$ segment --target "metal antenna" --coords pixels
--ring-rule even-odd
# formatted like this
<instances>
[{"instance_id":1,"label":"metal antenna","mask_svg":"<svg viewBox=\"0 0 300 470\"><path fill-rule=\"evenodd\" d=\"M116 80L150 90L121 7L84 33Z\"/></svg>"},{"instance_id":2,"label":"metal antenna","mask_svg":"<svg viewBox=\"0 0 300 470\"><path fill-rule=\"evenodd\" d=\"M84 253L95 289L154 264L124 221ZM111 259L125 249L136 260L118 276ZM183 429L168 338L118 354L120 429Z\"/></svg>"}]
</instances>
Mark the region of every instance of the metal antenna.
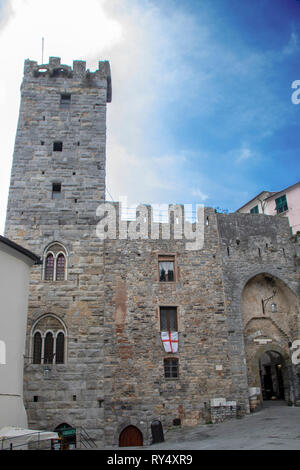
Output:
<instances>
[{"instance_id":1,"label":"metal antenna","mask_svg":"<svg viewBox=\"0 0 300 470\"><path fill-rule=\"evenodd\" d=\"M43 60L44 54L44 37L42 37L42 65L44 62L43 63L44 58Z\"/></svg>"}]
</instances>

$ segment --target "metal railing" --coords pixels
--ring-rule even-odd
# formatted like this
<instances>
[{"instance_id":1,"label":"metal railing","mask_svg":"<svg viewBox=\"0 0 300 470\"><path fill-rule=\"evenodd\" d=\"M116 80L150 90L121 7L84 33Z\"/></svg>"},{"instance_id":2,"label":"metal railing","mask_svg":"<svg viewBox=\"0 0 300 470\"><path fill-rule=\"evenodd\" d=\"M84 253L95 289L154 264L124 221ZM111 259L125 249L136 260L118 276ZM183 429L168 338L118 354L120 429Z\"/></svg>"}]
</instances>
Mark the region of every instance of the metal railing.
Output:
<instances>
[{"instance_id":1,"label":"metal railing","mask_svg":"<svg viewBox=\"0 0 300 470\"><path fill-rule=\"evenodd\" d=\"M87 449L94 448L98 447L97 446L95 441L94 440L87 432L83 427L80 427L76 428L77 441L79 444L79 448L83 448L80 446L82 446Z\"/></svg>"}]
</instances>

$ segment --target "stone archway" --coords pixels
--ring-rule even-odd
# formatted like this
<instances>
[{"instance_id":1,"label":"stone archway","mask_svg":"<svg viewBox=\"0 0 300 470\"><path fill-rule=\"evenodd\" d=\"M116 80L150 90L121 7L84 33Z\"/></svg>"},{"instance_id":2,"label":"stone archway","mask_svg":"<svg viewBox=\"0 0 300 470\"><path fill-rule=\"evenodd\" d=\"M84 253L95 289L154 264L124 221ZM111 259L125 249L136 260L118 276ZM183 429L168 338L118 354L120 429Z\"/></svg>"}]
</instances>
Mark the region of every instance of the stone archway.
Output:
<instances>
[{"instance_id":1,"label":"stone archway","mask_svg":"<svg viewBox=\"0 0 300 470\"><path fill-rule=\"evenodd\" d=\"M254 397L256 404L262 403L264 399L279 398L294 402L298 391L295 385L296 379L290 358L290 342L298 336L298 302L297 297L285 283L278 278L267 273L261 273L256 275L247 282L243 289L241 303L244 341L249 392L250 397Z\"/></svg>"}]
</instances>

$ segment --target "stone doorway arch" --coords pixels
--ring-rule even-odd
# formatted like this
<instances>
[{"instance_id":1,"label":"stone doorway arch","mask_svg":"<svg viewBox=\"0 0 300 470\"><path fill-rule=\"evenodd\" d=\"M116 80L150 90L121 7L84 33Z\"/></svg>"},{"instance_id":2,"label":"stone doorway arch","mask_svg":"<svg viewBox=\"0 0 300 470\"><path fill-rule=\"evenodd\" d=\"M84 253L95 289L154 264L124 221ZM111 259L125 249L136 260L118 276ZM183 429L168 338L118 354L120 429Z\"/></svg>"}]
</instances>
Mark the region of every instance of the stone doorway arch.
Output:
<instances>
[{"instance_id":1,"label":"stone doorway arch","mask_svg":"<svg viewBox=\"0 0 300 470\"><path fill-rule=\"evenodd\" d=\"M132 425L130 425L123 429L119 437L119 447L139 446L143 446L143 436L140 430L136 427Z\"/></svg>"},{"instance_id":2,"label":"stone doorway arch","mask_svg":"<svg viewBox=\"0 0 300 470\"><path fill-rule=\"evenodd\" d=\"M265 400L274 399L282 399L294 403L298 396L297 375L291 361L291 355L290 346L292 342L298 335L299 306L297 296L282 280L268 273L260 273L249 279L244 287L241 298L241 304L246 365L250 404L252 410Z\"/></svg>"}]
</instances>

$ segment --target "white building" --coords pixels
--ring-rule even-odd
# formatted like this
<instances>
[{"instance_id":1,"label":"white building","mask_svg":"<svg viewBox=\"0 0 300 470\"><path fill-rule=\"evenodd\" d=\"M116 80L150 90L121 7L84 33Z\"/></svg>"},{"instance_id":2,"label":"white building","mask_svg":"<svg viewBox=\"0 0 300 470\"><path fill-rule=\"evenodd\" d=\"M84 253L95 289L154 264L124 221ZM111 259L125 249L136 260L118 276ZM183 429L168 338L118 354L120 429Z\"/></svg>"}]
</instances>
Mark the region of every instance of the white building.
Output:
<instances>
[{"instance_id":1,"label":"white building","mask_svg":"<svg viewBox=\"0 0 300 470\"><path fill-rule=\"evenodd\" d=\"M279 191L273 192L267 191L263 191L239 208L236 212L271 215L276 215L286 217L288 217L291 229L291 233L295 234L300 231L300 182L299 182Z\"/></svg>"},{"instance_id":2,"label":"white building","mask_svg":"<svg viewBox=\"0 0 300 470\"><path fill-rule=\"evenodd\" d=\"M34 264L40 264L40 259L36 255L4 237L0 235L0 297L1 301L0 314L0 429L6 426L15 426L25 428L27 427L27 417L23 402L23 373L27 316L30 267Z\"/></svg>"}]
</instances>

